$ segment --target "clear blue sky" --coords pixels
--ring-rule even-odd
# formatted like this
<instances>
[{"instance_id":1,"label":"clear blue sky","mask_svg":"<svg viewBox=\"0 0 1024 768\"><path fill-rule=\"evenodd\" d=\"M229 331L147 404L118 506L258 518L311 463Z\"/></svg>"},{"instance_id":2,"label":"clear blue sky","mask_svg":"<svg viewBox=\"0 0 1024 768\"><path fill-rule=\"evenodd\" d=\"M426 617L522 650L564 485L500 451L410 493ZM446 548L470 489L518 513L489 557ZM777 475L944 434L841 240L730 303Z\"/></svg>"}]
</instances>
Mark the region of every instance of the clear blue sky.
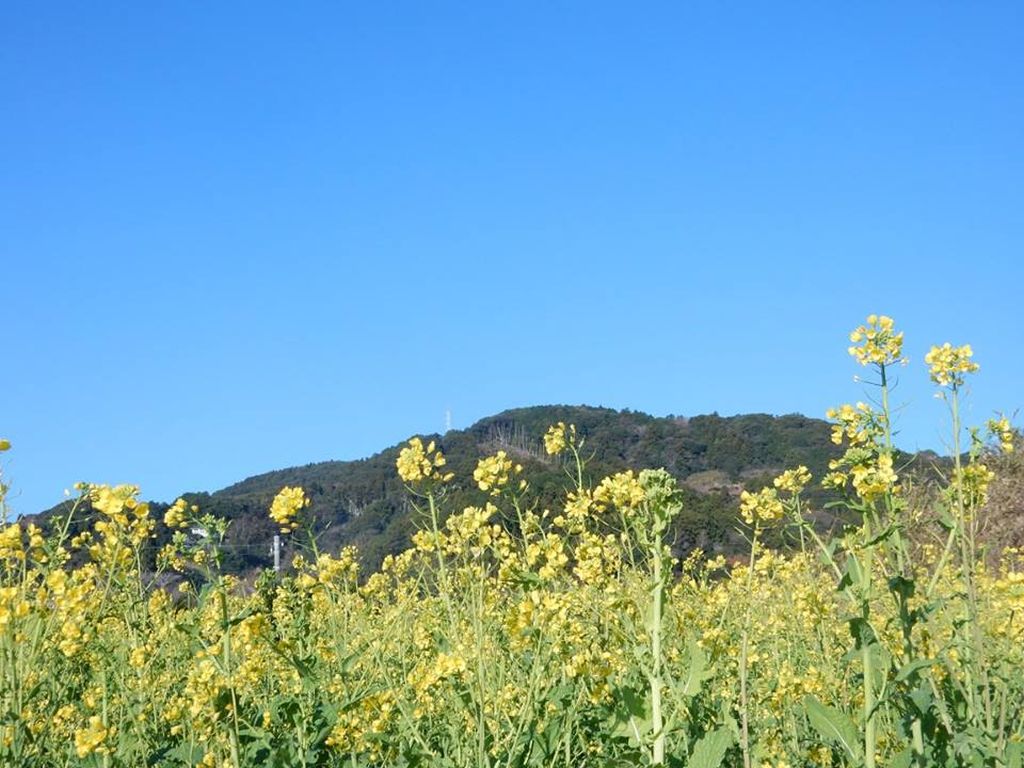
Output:
<instances>
[{"instance_id":1,"label":"clear blue sky","mask_svg":"<svg viewBox=\"0 0 1024 768\"><path fill-rule=\"evenodd\" d=\"M871 311L895 315L914 363L901 377L903 446L941 448L943 406L932 398L920 358L934 341L972 342L983 371L973 384L971 419L1024 406L1020 309L1024 226L1024 9L1020 3L587 3L168 3L6 4L0 24L0 285L2 296L0 433L15 444L4 460L14 512L35 512L76 481L139 483L146 497L167 500L184 490L212 490L261 471L320 460L363 457L413 434L442 430L448 407L457 428L510 406L583 403L665 414L822 412L831 405L862 398L845 335Z\"/></svg>"}]
</instances>

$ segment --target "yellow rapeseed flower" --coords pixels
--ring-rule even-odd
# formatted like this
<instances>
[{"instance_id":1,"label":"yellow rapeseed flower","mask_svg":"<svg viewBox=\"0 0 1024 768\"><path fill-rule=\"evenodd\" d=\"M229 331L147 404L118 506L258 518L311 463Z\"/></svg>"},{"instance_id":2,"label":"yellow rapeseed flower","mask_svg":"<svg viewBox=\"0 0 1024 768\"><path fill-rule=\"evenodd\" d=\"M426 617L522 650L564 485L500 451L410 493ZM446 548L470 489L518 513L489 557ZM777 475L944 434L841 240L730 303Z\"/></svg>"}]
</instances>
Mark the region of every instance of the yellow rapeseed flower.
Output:
<instances>
[{"instance_id":1,"label":"yellow rapeseed flower","mask_svg":"<svg viewBox=\"0 0 1024 768\"><path fill-rule=\"evenodd\" d=\"M142 669L146 664L151 654L151 650L145 646L139 646L132 649L130 652L128 661L130 666L135 669Z\"/></svg>"},{"instance_id":2,"label":"yellow rapeseed flower","mask_svg":"<svg viewBox=\"0 0 1024 768\"><path fill-rule=\"evenodd\" d=\"M756 523L770 523L781 519L784 514L784 507L775 488L766 487L755 493L743 491L740 497L740 513L748 525L753 525Z\"/></svg>"},{"instance_id":3,"label":"yellow rapeseed flower","mask_svg":"<svg viewBox=\"0 0 1024 768\"><path fill-rule=\"evenodd\" d=\"M500 530L500 526L492 526L487 523L499 510L489 501L484 508L468 506L459 514L454 514L445 522L448 534L444 536L442 546L452 554L457 554L467 547L473 556L479 556L494 540ZM428 538L434 539L430 533L426 532Z\"/></svg>"},{"instance_id":4,"label":"yellow rapeseed flower","mask_svg":"<svg viewBox=\"0 0 1024 768\"><path fill-rule=\"evenodd\" d=\"M572 532L578 532L584 529L587 518L595 502L588 491L584 490L577 492L568 492L564 504L564 515L559 515L554 518L553 522L560 527Z\"/></svg>"},{"instance_id":5,"label":"yellow rapeseed flower","mask_svg":"<svg viewBox=\"0 0 1024 768\"><path fill-rule=\"evenodd\" d=\"M898 476L893 467L893 460L890 453L881 453L874 462L867 461L855 464L851 467L850 472L854 489L859 497L866 502L870 502L898 489L896 485Z\"/></svg>"},{"instance_id":6,"label":"yellow rapeseed flower","mask_svg":"<svg viewBox=\"0 0 1024 768\"><path fill-rule=\"evenodd\" d=\"M187 523L186 513L188 508L187 503L183 498L179 498L174 503L165 513L164 518L164 522L167 527L173 529L184 527Z\"/></svg>"},{"instance_id":7,"label":"yellow rapeseed flower","mask_svg":"<svg viewBox=\"0 0 1024 768\"><path fill-rule=\"evenodd\" d=\"M501 450L494 455L479 460L477 467L474 471L473 476L480 490L489 491L492 496L498 495L503 487L508 484L511 475L521 472L522 466L514 464L505 451Z\"/></svg>"},{"instance_id":8,"label":"yellow rapeseed flower","mask_svg":"<svg viewBox=\"0 0 1024 768\"><path fill-rule=\"evenodd\" d=\"M123 484L114 487L103 485L90 487L90 502L95 510L115 519L119 519L125 510L133 510L138 504L136 497L140 491L138 486Z\"/></svg>"},{"instance_id":9,"label":"yellow rapeseed flower","mask_svg":"<svg viewBox=\"0 0 1024 768\"><path fill-rule=\"evenodd\" d=\"M270 517L281 527L281 532L286 534L297 529L299 525L297 518L300 511L311 504L301 487L289 487L285 486L277 495L273 501L270 510Z\"/></svg>"},{"instance_id":10,"label":"yellow rapeseed flower","mask_svg":"<svg viewBox=\"0 0 1024 768\"><path fill-rule=\"evenodd\" d=\"M894 333L894 322L892 318L884 315L879 316L873 314L868 316L866 325L859 326L848 336L853 345L848 348L849 353L862 365L872 364L882 366L905 361L902 355L903 332Z\"/></svg>"},{"instance_id":11,"label":"yellow rapeseed flower","mask_svg":"<svg viewBox=\"0 0 1024 768\"><path fill-rule=\"evenodd\" d=\"M12 523L0 529L0 559L5 558L24 559L23 544L23 531L21 525L17 523Z\"/></svg>"},{"instance_id":12,"label":"yellow rapeseed flower","mask_svg":"<svg viewBox=\"0 0 1024 768\"><path fill-rule=\"evenodd\" d=\"M111 731L104 726L101 717L95 715L90 717L87 726L75 732L75 744L76 752L79 758L84 758L95 752L104 753L108 750L103 745Z\"/></svg>"},{"instance_id":13,"label":"yellow rapeseed flower","mask_svg":"<svg viewBox=\"0 0 1024 768\"><path fill-rule=\"evenodd\" d=\"M987 423L988 431L1000 443L1000 449L1005 453L1012 453L1014 449L1014 431L1008 418L1002 416L998 419L990 419Z\"/></svg>"},{"instance_id":14,"label":"yellow rapeseed flower","mask_svg":"<svg viewBox=\"0 0 1024 768\"><path fill-rule=\"evenodd\" d=\"M854 405L844 404L836 408L831 408L826 413L827 418L838 423L832 424L831 440L835 445L840 445L845 437L853 446L862 445L870 441L872 436L881 432L878 423L878 418L867 404L859 402Z\"/></svg>"},{"instance_id":15,"label":"yellow rapeseed flower","mask_svg":"<svg viewBox=\"0 0 1024 768\"><path fill-rule=\"evenodd\" d=\"M966 374L976 372L981 367L970 359L974 353L969 344L954 348L948 341L940 347L934 345L925 357L925 362L929 365L931 380L940 386L957 388L962 385Z\"/></svg>"},{"instance_id":16,"label":"yellow rapeseed flower","mask_svg":"<svg viewBox=\"0 0 1024 768\"><path fill-rule=\"evenodd\" d=\"M838 460L831 460L828 466L830 471L826 473L822 479L820 484L823 488L838 491L844 491L849 480L849 476L841 469L844 463Z\"/></svg>"},{"instance_id":17,"label":"yellow rapeseed flower","mask_svg":"<svg viewBox=\"0 0 1024 768\"><path fill-rule=\"evenodd\" d=\"M568 432L571 430L572 435L575 435L575 425L571 425L568 429L564 422L559 422L549 428L543 438L546 452L550 455L557 455L561 453L566 449L568 442Z\"/></svg>"},{"instance_id":18,"label":"yellow rapeseed flower","mask_svg":"<svg viewBox=\"0 0 1024 768\"><path fill-rule=\"evenodd\" d=\"M599 510L613 505L623 511L632 510L638 507L646 498L646 492L631 469L605 478L600 483L593 493L593 499Z\"/></svg>"},{"instance_id":19,"label":"yellow rapeseed flower","mask_svg":"<svg viewBox=\"0 0 1024 768\"><path fill-rule=\"evenodd\" d=\"M808 485L811 480L811 474L806 466L802 465L794 469L787 470L773 480L773 483L776 489L787 491L793 494L799 494Z\"/></svg>"},{"instance_id":20,"label":"yellow rapeseed flower","mask_svg":"<svg viewBox=\"0 0 1024 768\"><path fill-rule=\"evenodd\" d=\"M446 482L452 478L452 473L442 475L435 471L446 464L446 460L441 451L437 449L433 440L425 448L420 437L415 437L410 440L408 445L400 451L396 464L398 473L402 480L410 484L433 478Z\"/></svg>"},{"instance_id":21,"label":"yellow rapeseed flower","mask_svg":"<svg viewBox=\"0 0 1024 768\"><path fill-rule=\"evenodd\" d=\"M965 503L970 506L981 507L988 501L988 489L990 484L995 478L995 473L988 469L984 464L974 463L961 468L958 473L954 473L950 489L958 488L962 490Z\"/></svg>"}]
</instances>

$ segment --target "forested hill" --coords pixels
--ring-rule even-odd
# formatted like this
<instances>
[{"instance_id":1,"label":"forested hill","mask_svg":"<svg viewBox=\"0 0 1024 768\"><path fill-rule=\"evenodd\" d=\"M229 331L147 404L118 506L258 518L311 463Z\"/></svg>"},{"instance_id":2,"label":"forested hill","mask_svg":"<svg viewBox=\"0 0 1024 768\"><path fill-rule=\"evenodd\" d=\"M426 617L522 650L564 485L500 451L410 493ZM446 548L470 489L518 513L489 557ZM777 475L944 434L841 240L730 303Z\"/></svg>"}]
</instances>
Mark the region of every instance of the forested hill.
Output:
<instances>
[{"instance_id":1,"label":"forested hill","mask_svg":"<svg viewBox=\"0 0 1024 768\"><path fill-rule=\"evenodd\" d=\"M654 417L643 413L582 406L540 406L503 411L466 429L422 437L436 440L448 459L448 468L455 473L446 504L449 510L485 501L471 478L478 459L502 448L522 463L539 507L553 507L568 483L562 460L546 456L541 437L549 426L560 421L575 424L585 443L583 454L590 458L586 471L591 483L620 470L665 467L684 484L686 507L677 524L676 543L680 553L697 545L711 551L736 552L742 543L735 531L738 492L744 487L759 487L780 469L804 463L819 478L838 449L830 441L828 423L799 415L775 416L760 414L736 416ZM385 554L405 549L417 523L406 492L394 469L400 444L361 461L327 461L257 475L213 493L188 493L183 495L204 510L230 519L228 568L239 571L270 565L270 544L276 529L266 514L273 496L284 486L302 486L309 497L321 532L320 546L329 552L347 543L358 544L367 567L374 567ZM153 505L161 514L166 504Z\"/></svg>"}]
</instances>

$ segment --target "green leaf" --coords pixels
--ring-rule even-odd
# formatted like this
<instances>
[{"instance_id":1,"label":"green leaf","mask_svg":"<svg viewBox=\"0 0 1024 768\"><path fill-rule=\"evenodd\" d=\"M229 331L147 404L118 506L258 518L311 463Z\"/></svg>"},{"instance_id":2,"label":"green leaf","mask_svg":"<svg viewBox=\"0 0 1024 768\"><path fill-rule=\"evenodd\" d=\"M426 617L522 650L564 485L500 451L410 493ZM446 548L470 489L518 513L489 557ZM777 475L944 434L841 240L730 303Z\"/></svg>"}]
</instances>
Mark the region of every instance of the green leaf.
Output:
<instances>
[{"instance_id":1,"label":"green leaf","mask_svg":"<svg viewBox=\"0 0 1024 768\"><path fill-rule=\"evenodd\" d=\"M844 592L852 587L858 592L862 591L864 582L864 572L860 567L860 562L855 554L851 552L846 559L846 569L843 573L843 579L840 580L839 587L840 592Z\"/></svg>"},{"instance_id":2,"label":"green leaf","mask_svg":"<svg viewBox=\"0 0 1024 768\"><path fill-rule=\"evenodd\" d=\"M729 748L733 743L733 737L727 728L723 727L706 734L697 742L686 765L690 768L719 768Z\"/></svg>"},{"instance_id":3,"label":"green leaf","mask_svg":"<svg viewBox=\"0 0 1024 768\"><path fill-rule=\"evenodd\" d=\"M854 763L860 763L862 755L862 750L858 731L851 720L842 712L835 708L823 704L816 697L809 695L804 698L804 707L811 725L828 741L840 745Z\"/></svg>"},{"instance_id":4,"label":"green leaf","mask_svg":"<svg viewBox=\"0 0 1024 768\"><path fill-rule=\"evenodd\" d=\"M615 696L617 701L610 724L611 736L619 738L628 738L632 744L643 744L651 729L651 720L650 703L643 694L632 688L627 687L617 690Z\"/></svg>"},{"instance_id":5,"label":"green leaf","mask_svg":"<svg viewBox=\"0 0 1024 768\"><path fill-rule=\"evenodd\" d=\"M913 757L913 753L911 748L907 747L895 756L890 764L890 768L911 768Z\"/></svg>"},{"instance_id":6,"label":"green leaf","mask_svg":"<svg viewBox=\"0 0 1024 768\"><path fill-rule=\"evenodd\" d=\"M1008 768L1024 768L1024 743L1018 742L1012 742L1007 745L1005 753L1005 761Z\"/></svg>"},{"instance_id":7,"label":"green leaf","mask_svg":"<svg viewBox=\"0 0 1024 768\"><path fill-rule=\"evenodd\" d=\"M921 680L916 689L910 692L910 698L919 715L924 716L930 711L933 703L933 695L930 687L925 680Z\"/></svg>"},{"instance_id":8,"label":"green leaf","mask_svg":"<svg viewBox=\"0 0 1024 768\"><path fill-rule=\"evenodd\" d=\"M629 717L630 738L642 744L651 730L652 718L649 700L643 695L631 689L624 689L624 699Z\"/></svg>"},{"instance_id":9,"label":"green leaf","mask_svg":"<svg viewBox=\"0 0 1024 768\"><path fill-rule=\"evenodd\" d=\"M853 616L848 621L851 636L855 642L856 650L864 646L876 646L878 643L878 638L876 633L868 620L861 616Z\"/></svg>"},{"instance_id":10,"label":"green leaf","mask_svg":"<svg viewBox=\"0 0 1024 768\"><path fill-rule=\"evenodd\" d=\"M918 671L932 666L935 662L929 659L918 659L907 663L899 670L894 678L895 682L902 682Z\"/></svg>"},{"instance_id":11,"label":"green leaf","mask_svg":"<svg viewBox=\"0 0 1024 768\"><path fill-rule=\"evenodd\" d=\"M706 654L693 637L688 639L689 667L686 681L680 692L685 697L692 698L699 693L703 682L713 677L713 672L708 669Z\"/></svg>"},{"instance_id":12,"label":"green leaf","mask_svg":"<svg viewBox=\"0 0 1024 768\"><path fill-rule=\"evenodd\" d=\"M873 546L883 541L891 536L897 529L896 524L891 524L883 530L883 531L863 545L865 548Z\"/></svg>"},{"instance_id":13,"label":"green leaf","mask_svg":"<svg viewBox=\"0 0 1024 768\"><path fill-rule=\"evenodd\" d=\"M890 591L898 595L905 601L911 600L916 590L916 581L900 575L889 578L888 584Z\"/></svg>"}]
</instances>

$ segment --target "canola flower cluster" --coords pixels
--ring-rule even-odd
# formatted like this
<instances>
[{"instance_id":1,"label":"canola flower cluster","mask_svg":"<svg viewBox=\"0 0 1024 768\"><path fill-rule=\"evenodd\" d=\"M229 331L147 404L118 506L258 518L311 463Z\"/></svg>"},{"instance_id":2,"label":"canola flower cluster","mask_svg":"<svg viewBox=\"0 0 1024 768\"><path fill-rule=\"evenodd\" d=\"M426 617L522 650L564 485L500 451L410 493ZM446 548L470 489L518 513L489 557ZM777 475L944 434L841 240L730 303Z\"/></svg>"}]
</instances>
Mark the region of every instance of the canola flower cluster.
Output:
<instances>
[{"instance_id":1,"label":"canola flower cluster","mask_svg":"<svg viewBox=\"0 0 1024 768\"><path fill-rule=\"evenodd\" d=\"M253 765L392 766L599 766L677 764L774 767L866 765L865 744L879 765L903 764L916 743L907 692L931 714L918 736L923 764L971 764L969 749L990 749L992 765L1011 764L1024 723L1024 551L1006 550L995 567L968 561L943 526L922 530L915 561L882 560L894 537L914 534L886 433L887 414L859 404L835 409L833 440L846 447L823 481L872 525L870 537L846 531L812 548L821 535L801 517L821 491L804 465L781 472L768 487L746 489L735 499L738 521L792 544L784 552L759 543L745 559L678 549L670 525L682 502L674 477L663 470L627 471L574 483L556 503L531 499L522 468L503 452L482 459L471 477L454 479L438 446L414 437L399 453L395 468L430 523L375 570L363 572L356 547L320 553L314 537L283 575L241 579L221 573L221 550L230 527L180 498L157 519L134 486L88 485L48 527L16 521L0 529L0 765L240 768ZM947 489L926 503L964 508L964 521L981 514L995 476L973 452L947 478ZM888 365L901 357L902 336L883 315L856 330L866 364ZM285 487L269 504L268 516L298 548L310 499L301 487ZM542 437L548 455L577 454L582 437L573 425L556 424ZM447 510L445 491L457 485L480 491L480 503ZM1003 416L987 426L1003 452L1012 450L1016 431ZM865 662L850 632L866 615L872 628L856 641L872 650ZM984 694L999 717L985 722ZM979 653L989 678L976 685ZM887 664L865 676L872 658ZM166 541L154 565L150 550Z\"/></svg>"},{"instance_id":2,"label":"canola flower cluster","mask_svg":"<svg viewBox=\"0 0 1024 768\"><path fill-rule=\"evenodd\" d=\"M999 445L1000 449L1003 453L1012 453L1014 449L1014 431L1008 418L1002 415L999 419L990 419L987 423L987 427L990 434L995 438Z\"/></svg>"},{"instance_id":3,"label":"canola flower cluster","mask_svg":"<svg viewBox=\"0 0 1024 768\"><path fill-rule=\"evenodd\" d=\"M634 512L646 499L646 492L639 479L632 470L627 470L609 477L603 478L593 492L593 500L596 507L602 511L609 507L614 507L626 513Z\"/></svg>"},{"instance_id":4,"label":"canola flower cluster","mask_svg":"<svg viewBox=\"0 0 1024 768\"><path fill-rule=\"evenodd\" d=\"M397 461L398 473L402 480L410 484L414 484L431 479L440 479L443 483L453 478L453 473L444 474L437 471L446 465L446 460L442 452L437 449L435 444L432 440L425 448L421 439L417 437L410 440L408 445L401 450Z\"/></svg>"},{"instance_id":5,"label":"canola flower cluster","mask_svg":"<svg viewBox=\"0 0 1024 768\"><path fill-rule=\"evenodd\" d=\"M186 526L190 516L194 516L199 513L199 509L197 505L189 505L184 498L178 498L166 511L164 517L164 524L168 529L175 530L183 528Z\"/></svg>"},{"instance_id":6,"label":"canola flower cluster","mask_svg":"<svg viewBox=\"0 0 1024 768\"><path fill-rule=\"evenodd\" d=\"M841 445L845 439L853 445L864 445L876 437L880 432L876 416L871 407L861 401L854 405L844 404L836 408L829 409L826 413L826 418L836 422L831 429L831 441L836 445Z\"/></svg>"},{"instance_id":7,"label":"canola flower cluster","mask_svg":"<svg viewBox=\"0 0 1024 768\"><path fill-rule=\"evenodd\" d=\"M793 469L787 470L773 480L773 484L776 489L784 491L794 495L800 494L807 486L811 482L812 478L810 471L806 466L801 465Z\"/></svg>"},{"instance_id":8,"label":"canola flower cluster","mask_svg":"<svg viewBox=\"0 0 1024 768\"><path fill-rule=\"evenodd\" d=\"M270 518L280 527L281 533L287 534L297 529L300 525L299 516L302 510L309 506L310 500L306 497L302 488L294 487L284 487L275 497L270 508Z\"/></svg>"},{"instance_id":9,"label":"canola flower cluster","mask_svg":"<svg viewBox=\"0 0 1024 768\"><path fill-rule=\"evenodd\" d=\"M842 491L850 485L862 501L869 503L889 494L899 492L898 474L895 470L891 453L852 448L847 451L842 458L830 460L829 465L830 472L823 478L822 485L827 488Z\"/></svg>"},{"instance_id":10,"label":"canola flower cluster","mask_svg":"<svg viewBox=\"0 0 1024 768\"><path fill-rule=\"evenodd\" d=\"M504 450L500 450L494 455L481 459L473 473L473 477L479 489L488 492L493 496L499 495L504 487L508 485L511 478L522 473L523 469L522 465L514 463ZM519 490L525 489L525 481L520 481Z\"/></svg>"},{"instance_id":11,"label":"canola flower cluster","mask_svg":"<svg viewBox=\"0 0 1024 768\"><path fill-rule=\"evenodd\" d=\"M853 344L847 351L862 365L885 366L904 361L902 355L903 333L894 331L894 320L889 316L872 314L868 316L866 324L858 327L850 334L850 340Z\"/></svg>"},{"instance_id":12,"label":"canola flower cluster","mask_svg":"<svg viewBox=\"0 0 1024 768\"><path fill-rule=\"evenodd\" d=\"M974 352L969 344L956 347L947 342L940 346L933 346L925 357L925 363L929 366L931 381L943 387L961 387L964 383L966 374L977 372L981 366L971 360Z\"/></svg>"},{"instance_id":13,"label":"canola flower cluster","mask_svg":"<svg viewBox=\"0 0 1024 768\"><path fill-rule=\"evenodd\" d=\"M775 488L765 488L755 493L742 490L740 498L740 514L748 525L772 523L782 519L785 511L782 503Z\"/></svg>"},{"instance_id":14,"label":"canola flower cluster","mask_svg":"<svg viewBox=\"0 0 1024 768\"><path fill-rule=\"evenodd\" d=\"M575 438L575 425L568 426L563 422L558 422L557 424L550 427L544 435L543 440L546 452L549 455L555 456L564 452L568 446L574 442Z\"/></svg>"}]
</instances>

